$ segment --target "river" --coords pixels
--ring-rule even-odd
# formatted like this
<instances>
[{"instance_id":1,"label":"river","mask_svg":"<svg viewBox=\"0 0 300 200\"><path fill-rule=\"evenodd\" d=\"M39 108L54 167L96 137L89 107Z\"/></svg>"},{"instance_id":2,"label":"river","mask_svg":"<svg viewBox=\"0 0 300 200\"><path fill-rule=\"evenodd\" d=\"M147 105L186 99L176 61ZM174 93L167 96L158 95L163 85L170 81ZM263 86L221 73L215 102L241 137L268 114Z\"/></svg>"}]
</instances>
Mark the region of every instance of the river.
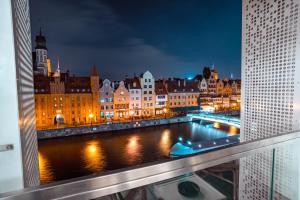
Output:
<instances>
[{"instance_id":1,"label":"river","mask_svg":"<svg viewBox=\"0 0 300 200\"><path fill-rule=\"evenodd\" d=\"M108 133L100 133L98 134L49 139L39 141L39 153L40 179L42 184L49 183L55 181L68 179L105 171L123 168L168 158L169 152L171 148L177 141L179 136L196 141L206 140L224 137L228 135L234 135L239 133L239 129L232 126L224 126L216 123L209 125L196 122L182 123L137 129L125 130Z\"/></svg>"}]
</instances>

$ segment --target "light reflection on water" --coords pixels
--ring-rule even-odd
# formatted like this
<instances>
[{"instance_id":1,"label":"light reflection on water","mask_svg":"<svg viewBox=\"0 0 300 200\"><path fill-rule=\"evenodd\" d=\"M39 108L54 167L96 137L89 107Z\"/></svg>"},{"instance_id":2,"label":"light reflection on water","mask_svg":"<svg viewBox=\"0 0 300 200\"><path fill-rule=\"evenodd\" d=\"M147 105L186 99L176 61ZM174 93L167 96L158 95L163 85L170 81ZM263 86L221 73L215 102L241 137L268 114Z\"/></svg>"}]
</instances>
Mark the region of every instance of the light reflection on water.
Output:
<instances>
[{"instance_id":1,"label":"light reflection on water","mask_svg":"<svg viewBox=\"0 0 300 200\"><path fill-rule=\"evenodd\" d=\"M99 141L93 140L94 141L87 142L84 149L82 153L82 160L83 160L85 165L84 167L92 173L95 173L101 171L105 166L105 158L102 151Z\"/></svg>"},{"instance_id":2,"label":"light reflection on water","mask_svg":"<svg viewBox=\"0 0 300 200\"><path fill-rule=\"evenodd\" d=\"M130 136L127 142L127 144L125 148L126 151L127 163L130 165L134 163L139 163L140 160L142 155L141 152L142 147L140 143L140 136L136 135L132 135L134 136Z\"/></svg>"},{"instance_id":3,"label":"light reflection on water","mask_svg":"<svg viewBox=\"0 0 300 200\"><path fill-rule=\"evenodd\" d=\"M220 127L220 123L218 122L214 122L213 125L213 127L219 129Z\"/></svg>"},{"instance_id":4,"label":"light reflection on water","mask_svg":"<svg viewBox=\"0 0 300 200\"><path fill-rule=\"evenodd\" d=\"M39 141L39 153L40 175L41 183L47 183L59 180L62 180L104 171L118 169L155 161L162 159L166 159L172 146L178 141L178 137L182 137L185 139L190 139L194 141L200 141L225 137L228 135L234 135L239 133L239 129L231 126L224 126L221 124L203 124L196 122L184 123L145 128L120 131L116 132L95 134L75 137L59 138Z\"/></svg>"},{"instance_id":5,"label":"light reflection on water","mask_svg":"<svg viewBox=\"0 0 300 200\"><path fill-rule=\"evenodd\" d=\"M239 134L239 129L238 128L234 126L230 126L229 129L229 135L232 136L238 134Z\"/></svg>"},{"instance_id":6,"label":"light reflection on water","mask_svg":"<svg viewBox=\"0 0 300 200\"><path fill-rule=\"evenodd\" d=\"M53 173L51 169L51 166L49 162L46 158L47 157L43 156L40 152L38 153L39 165L40 177L40 181L44 183L49 183L56 179L55 178Z\"/></svg>"},{"instance_id":7,"label":"light reflection on water","mask_svg":"<svg viewBox=\"0 0 300 200\"><path fill-rule=\"evenodd\" d=\"M170 148L172 147L172 143L170 130L166 129L165 129L162 134L160 138L159 147L160 151L166 156L168 156L170 152Z\"/></svg>"}]
</instances>

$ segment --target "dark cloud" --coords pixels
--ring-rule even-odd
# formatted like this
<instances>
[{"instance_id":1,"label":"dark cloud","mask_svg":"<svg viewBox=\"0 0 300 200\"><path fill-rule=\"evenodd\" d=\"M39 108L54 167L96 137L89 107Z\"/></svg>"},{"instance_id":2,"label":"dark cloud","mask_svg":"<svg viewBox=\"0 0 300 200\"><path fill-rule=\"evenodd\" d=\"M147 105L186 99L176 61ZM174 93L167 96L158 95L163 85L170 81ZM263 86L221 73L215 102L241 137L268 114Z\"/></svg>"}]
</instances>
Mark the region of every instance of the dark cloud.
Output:
<instances>
[{"instance_id":1,"label":"dark cloud","mask_svg":"<svg viewBox=\"0 0 300 200\"><path fill-rule=\"evenodd\" d=\"M64 69L70 69L73 73L87 74L91 65L95 64L99 66L100 74L106 78L115 79L121 79L126 75L138 74L148 69L157 77L185 77L200 72L203 65L219 65L224 74L229 75L228 70L239 76L240 72L240 37L233 38L241 32L232 35L232 30L223 26L216 30L221 32L217 34L209 30L200 30L209 27L209 21L213 20L203 18L204 13L195 13L195 6L200 6L199 1L150 1L132 1L66 0L31 0L31 12L33 37L38 31L41 25L46 36L50 57L55 65L58 56ZM234 24L235 30L240 31L240 24ZM211 4L207 5L203 3L207 10ZM236 18L240 18L238 9ZM217 17L212 13L211 18ZM230 6L227 11L232 11ZM198 2L194 4L190 2Z\"/></svg>"}]
</instances>

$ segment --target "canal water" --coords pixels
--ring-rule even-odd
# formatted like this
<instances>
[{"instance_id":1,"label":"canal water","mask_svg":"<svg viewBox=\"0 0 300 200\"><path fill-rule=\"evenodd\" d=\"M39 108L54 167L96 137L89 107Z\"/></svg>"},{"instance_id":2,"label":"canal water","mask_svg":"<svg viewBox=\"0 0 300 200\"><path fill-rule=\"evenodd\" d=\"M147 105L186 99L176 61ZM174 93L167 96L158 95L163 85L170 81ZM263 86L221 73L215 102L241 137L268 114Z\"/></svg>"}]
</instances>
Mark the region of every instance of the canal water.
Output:
<instances>
[{"instance_id":1,"label":"canal water","mask_svg":"<svg viewBox=\"0 0 300 200\"><path fill-rule=\"evenodd\" d=\"M125 130L108 133L102 133L89 135L50 139L39 141L39 153L40 175L41 183L43 184L55 181L78 177L95 173L123 168L168 158L171 147L178 141L178 136L195 141L207 140L225 137L228 135L234 135L239 133L239 129L232 126L223 126L218 123L208 124L202 124L198 122L183 123L166 125L137 129Z\"/></svg>"}]
</instances>

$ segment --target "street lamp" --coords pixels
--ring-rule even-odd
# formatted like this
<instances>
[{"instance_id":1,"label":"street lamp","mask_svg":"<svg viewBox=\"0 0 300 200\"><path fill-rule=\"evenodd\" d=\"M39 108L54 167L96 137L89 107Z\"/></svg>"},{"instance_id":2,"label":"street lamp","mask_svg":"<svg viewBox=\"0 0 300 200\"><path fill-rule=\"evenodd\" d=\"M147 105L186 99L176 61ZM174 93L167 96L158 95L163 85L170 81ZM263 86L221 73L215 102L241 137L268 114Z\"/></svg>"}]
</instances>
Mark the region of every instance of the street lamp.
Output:
<instances>
[{"instance_id":1,"label":"street lamp","mask_svg":"<svg viewBox=\"0 0 300 200\"><path fill-rule=\"evenodd\" d=\"M91 127L92 125L92 120L94 116L93 113L91 113L89 114L90 122Z\"/></svg>"},{"instance_id":2,"label":"street lamp","mask_svg":"<svg viewBox=\"0 0 300 200\"><path fill-rule=\"evenodd\" d=\"M165 119L166 118L167 110L168 109L164 108L163 111L165 115Z\"/></svg>"},{"instance_id":3,"label":"street lamp","mask_svg":"<svg viewBox=\"0 0 300 200\"><path fill-rule=\"evenodd\" d=\"M134 112L132 109L130 112L130 116L132 117L132 120L133 122Z\"/></svg>"}]
</instances>

